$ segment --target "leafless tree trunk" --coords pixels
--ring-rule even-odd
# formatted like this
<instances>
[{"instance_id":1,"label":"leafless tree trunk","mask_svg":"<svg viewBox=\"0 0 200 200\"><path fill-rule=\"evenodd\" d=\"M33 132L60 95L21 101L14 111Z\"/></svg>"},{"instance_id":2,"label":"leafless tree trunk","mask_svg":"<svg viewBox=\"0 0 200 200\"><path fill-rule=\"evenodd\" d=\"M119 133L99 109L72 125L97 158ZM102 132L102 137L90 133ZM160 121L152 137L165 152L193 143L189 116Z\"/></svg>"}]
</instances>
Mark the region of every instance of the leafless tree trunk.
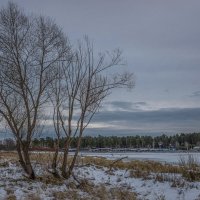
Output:
<instances>
[{"instance_id":1,"label":"leafless tree trunk","mask_svg":"<svg viewBox=\"0 0 200 200\"><path fill-rule=\"evenodd\" d=\"M54 153L52 162L52 166L53 174L56 176L58 176L57 168L57 164L59 152L60 140L61 135L63 131L62 128L61 119L60 119L62 107L66 97L63 92L65 88L63 88L63 83L62 85L63 79L63 72L61 67L59 66L63 64L63 62L60 62L58 67L57 67L55 72L56 76L55 80L51 83L51 90L49 95L51 102L53 106L53 124L56 136L56 138L54 146Z\"/></svg>"},{"instance_id":2,"label":"leafless tree trunk","mask_svg":"<svg viewBox=\"0 0 200 200\"><path fill-rule=\"evenodd\" d=\"M67 41L62 32L50 19L42 17L30 17L26 15L19 9L17 5L13 3L9 3L8 6L0 11L0 113L16 140L17 144L17 150L22 167L31 179L36 178L30 161L29 150L32 138L35 133L39 131L40 123L39 116L44 109L44 105L48 102L49 97L47 93L50 84L55 79L54 68L57 67L57 63L66 58L69 51L69 46L67 45Z\"/></svg>"}]
</instances>

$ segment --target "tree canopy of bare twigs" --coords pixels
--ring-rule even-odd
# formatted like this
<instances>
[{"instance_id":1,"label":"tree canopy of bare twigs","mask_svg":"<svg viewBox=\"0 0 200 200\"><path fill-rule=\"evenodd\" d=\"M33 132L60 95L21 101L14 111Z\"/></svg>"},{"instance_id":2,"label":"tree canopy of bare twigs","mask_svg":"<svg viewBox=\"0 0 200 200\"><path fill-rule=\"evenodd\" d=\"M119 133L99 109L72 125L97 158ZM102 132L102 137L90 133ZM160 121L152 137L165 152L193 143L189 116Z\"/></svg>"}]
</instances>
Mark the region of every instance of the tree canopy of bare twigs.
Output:
<instances>
[{"instance_id":1,"label":"tree canopy of bare twigs","mask_svg":"<svg viewBox=\"0 0 200 200\"><path fill-rule=\"evenodd\" d=\"M67 178L71 175L80 147L82 135L85 129L91 121L93 117L98 111L104 100L111 92L114 88L132 88L134 85L133 74L129 73L123 73L115 75L108 75L107 70L121 66L123 66L122 54L119 49L115 50L111 53L101 53L96 56L92 45L87 37L85 37L83 42L79 42L78 47L73 51L73 55L70 62L63 62L60 68L60 76L53 84L54 92L52 93L54 109L54 125L57 135L58 141L61 132L65 134L66 138L64 148L64 155L62 165L62 175ZM78 137L78 139L76 151L71 163L67 166L69 148L73 137ZM62 81L59 81L61 77Z\"/></svg>"},{"instance_id":2,"label":"tree canopy of bare twigs","mask_svg":"<svg viewBox=\"0 0 200 200\"><path fill-rule=\"evenodd\" d=\"M34 179L35 175L31 165L29 154L28 152L32 138L37 131L40 123L39 116L43 109L49 98L47 92L51 83L55 78L55 69L60 61L67 58L70 50L67 39L64 35L61 30L51 19L43 17L32 17L27 15L13 3L8 3L8 7L0 9L0 114L7 126L13 134L16 140L20 163L30 178Z\"/></svg>"},{"instance_id":3,"label":"tree canopy of bare twigs","mask_svg":"<svg viewBox=\"0 0 200 200\"><path fill-rule=\"evenodd\" d=\"M34 179L35 175L34 170L31 163L29 151L32 139L36 133L40 132L40 127L42 120L41 114L45 111L45 107L51 102L53 106L52 120L57 139L54 158L52 164L55 175L57 170L57 163L60 138L64 133L65 137L64 151L61 169L63 177L68 178L72 173L78 153L79 153L81 141L84 131L91 121L93 117L99 110L105 98L110 95L113 89L120 88L132 88L134 84L133 74L129 73L119 73L115 75L107 73L117 67L123 66L122 52L118 49L111 52L100 53L96 55L94 50L93 45L87 37L72 48L67 38L60 28L49 18L29 16L22 11L15 3L8 3L7 7L0 10L0 118L12 133L15 139L20 163L29 178ZM67 166L71 141L74 137L78 137L76 151L71 161Z\"/></svg>"}]
</instances>

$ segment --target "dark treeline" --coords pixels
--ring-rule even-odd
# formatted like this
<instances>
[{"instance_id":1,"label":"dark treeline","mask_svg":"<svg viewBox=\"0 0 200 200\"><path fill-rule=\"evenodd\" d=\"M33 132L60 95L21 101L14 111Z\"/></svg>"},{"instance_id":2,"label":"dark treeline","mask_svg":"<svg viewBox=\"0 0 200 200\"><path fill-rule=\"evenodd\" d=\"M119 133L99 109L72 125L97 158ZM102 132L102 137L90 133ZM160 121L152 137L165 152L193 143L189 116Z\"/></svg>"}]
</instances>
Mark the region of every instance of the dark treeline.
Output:
<instances>
[{"instance_id":1,"label":"dark treeline","mask_svg":"<svg viewBox=\"0 0 200 200\"><path fill-rule=\"evenodd\" d=\"M14 141L15 140L13 140L9 138L7 139L2 140L4 141L0 141L0 150L15 150L16 149L16 145Z\"/></svg>"},{"instance_id":2,"label":"dark treeline","mask_svg":"<svg viewBox=\"0 0 200 200\"><path fill-rule=\"evenodd\" d=\"M188 134L182 133L181 134L177 134L172 136L168 136L164 134L163 135L154 137L150 136L125 136L121 137L113 136L108 136L110 137L100 135L97 137L86 136L82 138L81 148L160 148L189 149L193 148L195 146L200 146L200 133L192 133ZM46 147L53 148L56 140L50 137L45 137L47 138L34 139L32 143L33 148L34 147ZM71 148L76 148L77 138L74 138L71 144ZM60 148L63 148L64 144L64 138L62 138L60 142Z\"/></svg>"}]
</instances>

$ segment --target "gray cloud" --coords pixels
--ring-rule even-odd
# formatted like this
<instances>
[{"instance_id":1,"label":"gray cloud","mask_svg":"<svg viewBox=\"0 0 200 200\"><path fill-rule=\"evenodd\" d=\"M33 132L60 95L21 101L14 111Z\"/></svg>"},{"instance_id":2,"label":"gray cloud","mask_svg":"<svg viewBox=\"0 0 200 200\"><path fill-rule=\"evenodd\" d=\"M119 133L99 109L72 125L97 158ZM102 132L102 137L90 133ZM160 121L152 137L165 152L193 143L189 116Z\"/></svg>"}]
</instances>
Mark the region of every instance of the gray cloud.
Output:
<instances>
[{"instance_id":1,"label":"gray cloud","mask_svg":"<svg viewBox=\"0 0 200 200\"><path fill-rule=\"evenodd\" d=\"M72 39L77 39L87 33L94 41L97 49L111 49L119 46L123 49L131 69L133 67L136 74L146 73L154 73L156 71L161 73L165 73L166 78L170 78L167 72L171 71L179 73L184 70L192 72L191 69L199 72L200 57L199 59L200 45L199 35L200 31L199 22L200 14L199 10L200 6L200 0L194 0L190 1L186 0L151 0L151 3L144 1L131 0L121 1L112 0L108 1L96 1L88 0L76 2L77 1L47 0L36 0L32 1L20 0L12 0L18 3L28 12L33 12L50 16L54 18L56 22L60 24L65 32L69 34ZM0 5L5 5L8 0L1 0ZM149 74L149 77L146 81L153 76ZM185 72L183 76L188 76ZM171 81L175 78L171 77Z\"/></svg>"},{"instance_id":2,"label":"gray cloud","mask_svg":"<svg viewBox=\"0 0 200 200\"><path fill-rule=\"evenodd\" d=\"M118 136L123 135L150 135L155 136L164 133L169 135L177 133L186 132L184 133L199 132L200 130L200 108L182 108L184 109L176 108L163 109L151 111L146 111L142 110L138 111L133 110L127 111L102 111L96 114L91 123L92 126L87 128L84 134L87 135L97 136L98 135L114 135ZM43 132L40 136L44 137L48 136L55 137L54 129L52 125L47 125L43 131ZM5 137L2 131L2 134L0 134L0 138ZM99 124L102 126L98 127L98 125ZM97 124L97 127L93 126Z\"/></svg>"},{"instance_id":3,"label":"gray cloud","mask_svg":"<svg viewBox=\"0 0 200 200\"><path fill-rule=\"evenodd\" d=\"M145 102L135 102L134 104L133 102L133 107L140 109L143 107L145 107L149 105Z\"/></svg>"},{"instance_id":4,"label":"gray cloud","mask_svg":"<svg viewBox=\"0 0 200 200\"><path fill-rule=\"evenodd\" d=\"M118 101L112 101L110 102L106 102L105 104L106 106L110 106L116 109L117 108L127 110L128 109L132 109L133 103L132 102Z\"/></svg>"},{"instance_id":5,"label":"gray cloud","mask_svg":"<svg viewBox=\"0 0 200 200\"><path fill-rule=\"evenodd\" d=\"M183 132L196 132L200 131L200 108L182 108L184 109L176 108L172 108L170 109L163 109L151 111L115 111L109 112L104 111L97 114L93 119L92 123L104 123L112 126L109 128L101 128L97 129L102 135L109 133L118 134L120 133L125 135L136 134L155 134L157 135L162 133L171 134ZM89 133L93 131L91 130L89 130Z\"/></svg>"},{"instance_id":6,"label":"gray cloud","mask_svg":"<svg viewBox=\"0 0 200 200\"><path fill-rule=\"evenodd\" d=\"M119 46L124 52L124 56L128 64L128 69L136 75L136 86L133 92L128 93L120 90L114 91L103 111L94 117L94 122L115 123L115 121L123 123L128 127L136 127L138 131L146 125L145 129L168 130L172 130L182 131L181 126L185 130L199 130L199 103L198 98L200 94L199 88L200 82L199 76L200 72L200 38L199 40L200 30L199 22L200 16L200 0L161 0L142 1L134 0L119 1L113 0L103 0L99 1L87 0L82 1L42 0L29 1L25 0L12 0L18 3L27 12L51 16L58 23L69 36L73 42L80 38L86 33L94 42L94 46L96 53L100 50L111 50ZM177 107L179 106L184 109L163 109L151 111L143 111L149 107L153 109L168 107ZM0 6L5 5L9 0L0 0ZM106 111L108 107L112 108L112 112ZM124 125L124 130L128 131ZM111 73L115 73L114 69Z\"/></svg>"},{"instance_id":7,"label":"gray cloud","mask_svg":"<svg viewBox=\"0 0 200 200\"><path fill-rule=\"evenodd\" d=\"M114 108L112 109L123 110L137 110L143 108L141 107L146 107L148 104L145 102L138 102L122 101L108 101L110 102L105 102L104 107L108 108L109 107Z\"/></svg>"},{"instance_id":8,"label":"gray cloud","mask_svg":"<svg viewBox=\"0 0 200 200\"><path fill-rule=\"evenodd\" d=\"M149 122L147 123L152 123L167 122L165 123L172 122L179 122L183 123L191 121L200 121L200 108L184 108L182 109L178 108L174 108L172 109L162 109L154 111L107 111L103 111L99 113L95 116L93 121L98 122L126 121L133 122L137 122L144 123ZM200 124L199 127L200 129Z\"/></svg>"},{"instance_id":9,"label":"gray cloud","mask_svg":"<svg viewBox=\"0 0 200 200\"><path fill-rule=\"evenodd\" d=\"M200 97L200 91L196 91L192 93L193 94L189 96L191 97L196 97L194 98L199 97Z\"/></svg>"}]
</instances>

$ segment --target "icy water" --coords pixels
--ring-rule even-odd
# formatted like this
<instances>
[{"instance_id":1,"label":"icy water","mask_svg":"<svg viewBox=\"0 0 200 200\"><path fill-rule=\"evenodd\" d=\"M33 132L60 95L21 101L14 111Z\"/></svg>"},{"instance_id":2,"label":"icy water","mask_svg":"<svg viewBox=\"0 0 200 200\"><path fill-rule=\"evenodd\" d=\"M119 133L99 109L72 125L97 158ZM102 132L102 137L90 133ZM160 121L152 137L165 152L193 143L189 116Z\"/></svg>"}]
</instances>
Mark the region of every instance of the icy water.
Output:
<instances>
[{"instance_id":1,"label":"icy water","mask_svg":"<svg viewBox=\"0 0 200 200\"><path fill-rule=\"evenodd\" d=\"M171 153L167 152L165 153L161 152L157 153L153 152L134 152L108 153L84 152L80 152L80 154L78 155L84 156L103 157L110 159L116 159L124 157L128 156L127 157L126 161L133 160L151 160L160 162L173 163L175 164L180 162L181 157L182 158L187 160L188 159L188 155L192 155L195 160L200 161L200 153L192 152L188 153L184 152L175 152Z\"/></svg>"}]
</instances>

